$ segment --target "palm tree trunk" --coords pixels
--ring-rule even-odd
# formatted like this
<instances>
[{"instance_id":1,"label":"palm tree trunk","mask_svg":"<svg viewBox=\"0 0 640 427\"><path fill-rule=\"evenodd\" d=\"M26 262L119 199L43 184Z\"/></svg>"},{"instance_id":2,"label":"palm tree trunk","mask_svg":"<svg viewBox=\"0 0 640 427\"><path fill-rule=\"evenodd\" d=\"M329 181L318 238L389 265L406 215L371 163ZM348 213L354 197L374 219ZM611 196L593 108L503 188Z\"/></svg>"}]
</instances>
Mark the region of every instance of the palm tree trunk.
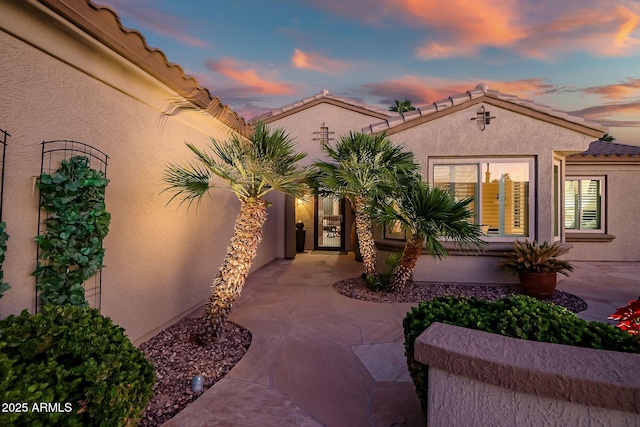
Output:
<instances>
[{"instance_id":1,"label":"palm tree trunk","mask_svg":"<svg viewBox=\"0 0 640 427\"><path fill-rule=\"evenodd\" d=\"M240 294L245 283L262 238L263 226L267 218L267 202L261 199L250 201L241 201L240 211L236 220L234 230L225 258L217 276L214 280L212 287L212 293L205 307L205 317L206 321L204 333L197 338L204 344L208 344L217 339L232 308L232 304Z\"/></svg>"},{"instance_id":2,"label":"palm tree trunk","mask_svg":"<svg viewBox=\"0 0 640 427\"><path fill-rule=\"evenodd\" d=\"M363 259L364 273L368 276L375 276L376 272L376 259L375 242L372 230L372 221L365 211L366 203L362 197L356 197L354 201L355 218L356 232L358 237L360 250Z\"/></svg>"},{"instance_id":3,"label":"palm tree trunk","mask_svg":"<svg viewBox=\"0 0 640 427\"><path fill-rule=\"evenodd\" d=\"M416 263L422 252L422 248L425 238L412 235L407 241L397 267L394 271L389 287L392 292L398 292L402 290L410 278Z\"/></svg>"}]
</instances>

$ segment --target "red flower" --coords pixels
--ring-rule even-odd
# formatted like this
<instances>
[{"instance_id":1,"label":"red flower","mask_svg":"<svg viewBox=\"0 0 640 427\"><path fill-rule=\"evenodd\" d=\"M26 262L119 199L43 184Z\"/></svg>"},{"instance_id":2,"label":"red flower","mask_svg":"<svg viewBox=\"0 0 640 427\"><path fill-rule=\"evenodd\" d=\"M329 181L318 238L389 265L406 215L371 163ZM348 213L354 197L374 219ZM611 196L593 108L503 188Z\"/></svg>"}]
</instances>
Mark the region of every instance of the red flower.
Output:
<instances>
[{"instance_id":1,"label":"red flower","mask_svg":"<svg viewBox=\"0 0 640 427\"><path fill-rule=\"evenodd\" d=\"M619 328L632 334L640 334L640 296L637 300L630 301L626 307L618 307L615 313L608 317L608 319L616 320L620 321L615 325Z\"/></svg>"}]
</instances>

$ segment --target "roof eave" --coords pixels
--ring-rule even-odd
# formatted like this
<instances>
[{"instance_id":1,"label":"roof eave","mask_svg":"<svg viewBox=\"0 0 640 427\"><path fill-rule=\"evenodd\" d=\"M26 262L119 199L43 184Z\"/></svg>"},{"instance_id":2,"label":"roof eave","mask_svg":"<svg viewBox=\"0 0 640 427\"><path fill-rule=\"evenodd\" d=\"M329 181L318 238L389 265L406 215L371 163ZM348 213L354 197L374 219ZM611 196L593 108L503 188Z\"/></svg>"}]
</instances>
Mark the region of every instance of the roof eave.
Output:
<instances>
[{"instance_id":1,"label":"roof eave","mask_svg":"<svg viewBox=\"0 0 640 427\"><path fill-rule=\"evenodd\" d=\"M84 32L138 67L174 91L186 100L240 134L247 136L251 131L251 127L238 114L222 103L217 97L213 97L208 90L199 86L195 78L186 75L179 65L169 62L164 53L160 50L149 47L141 33L135 30L126 29L122 24L117 14L111 8L94 4L91 0L37 0L38 2L79 28Z\"/></svg>"}]
</instances>

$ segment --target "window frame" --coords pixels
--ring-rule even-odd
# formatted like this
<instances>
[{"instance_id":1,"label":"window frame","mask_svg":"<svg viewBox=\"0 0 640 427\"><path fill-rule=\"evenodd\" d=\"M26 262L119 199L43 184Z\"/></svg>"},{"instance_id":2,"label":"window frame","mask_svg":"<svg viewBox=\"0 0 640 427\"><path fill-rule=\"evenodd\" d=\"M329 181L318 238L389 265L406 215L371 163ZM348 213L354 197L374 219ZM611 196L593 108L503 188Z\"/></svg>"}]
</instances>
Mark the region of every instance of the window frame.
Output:
<instances>
[{"instance_id":1,"label":"window frame","mask_svg":"<svg viewBox=\"0 0 640 427\"><path fill-rule=\"evenodd\" d=\"M564 230L564 194L565 180L563 176L564 170L564 164L562 160L556 157L553 159L553 175L552 173L553 181L553 229L554 241L557 242L562 241L564 238L563 234Z\"/></svg>"},{"instance_id":2,"label":"window frame","mask_svg":"<svg viewBox=\"0 0 640 427\"><path fill-rule=\"evenodd\" d=\"M570 234L586 233L595 234L607 234L606 213L606 205L607 201L606 196L607 190L606 192L607 175L588 175L567 175L563 182L563 189L564 193L563 202L563 226L565 233ZM568 196L566 190L566 183L569 181L576 181L580 182L585 180L594 181L600 181L600 227L597 229L567 228L564 223L564 219L566 218L566 197ZM581 227L581 219L578 222L579 227ZM581 188L580 183L578 188Z\"/></svg>"},{"instance_id":3,"label":"window frame","mask_svg":"<svg viewBox=\"0 0 640 427\"><path fill-rule=\"evenodd\" d=\"M484 234L482 238L488 242L513 242L518 239L534 239L536 228L537 219L536 214L536 202L535 198L537 193L536 168L537 164L535 156L501 157L472 157L427 157L427 170L429 181L433 184L435 182L434 171L436 165L476 165L478 173L478 183L482 183L482 177L483 171L481 165L488 163L524 163L528 164L528 177L529 181L528 196L528 225L526 235L495 236ZM474 197L474 209L478 219L482 217L482 191L479 191L479 197Z\"/></svg>"}]
</instances>

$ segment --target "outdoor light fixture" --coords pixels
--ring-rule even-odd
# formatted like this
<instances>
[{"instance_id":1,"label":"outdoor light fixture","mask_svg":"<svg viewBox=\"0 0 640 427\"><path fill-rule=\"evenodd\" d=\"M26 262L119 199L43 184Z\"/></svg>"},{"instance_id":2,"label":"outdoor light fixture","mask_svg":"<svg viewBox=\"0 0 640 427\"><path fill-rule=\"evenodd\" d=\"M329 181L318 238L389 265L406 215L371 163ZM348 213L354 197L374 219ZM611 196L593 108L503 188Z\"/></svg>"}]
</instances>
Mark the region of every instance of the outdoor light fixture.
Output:
<instances>
[{"instance_id":1,"label":"outdoor light fixture","mask_svg":"<svg viewBox=\"0 0 640 427\"><path fill-rule=\"evenodd\" d=\"M203 377L199 375L196 375L192 378L191 383L191 388L192 392L197 393L201 392L203 388Z\"/></svg>"},{"instance_id":2,"label":"outdoor light fixture","mask_svg":"<svg viewBox=\"0 0 640 427\"><path fill-rule=\"evenodd\" d=\"M495 116L491 116L490 112L486 110L484 106L481 106L479 110L476 113L476 117L469 119L476 122L478 126L481 131L484 131L486 126L490 124L491 120L496 118Z\"/></svg>"}]
</instances>

